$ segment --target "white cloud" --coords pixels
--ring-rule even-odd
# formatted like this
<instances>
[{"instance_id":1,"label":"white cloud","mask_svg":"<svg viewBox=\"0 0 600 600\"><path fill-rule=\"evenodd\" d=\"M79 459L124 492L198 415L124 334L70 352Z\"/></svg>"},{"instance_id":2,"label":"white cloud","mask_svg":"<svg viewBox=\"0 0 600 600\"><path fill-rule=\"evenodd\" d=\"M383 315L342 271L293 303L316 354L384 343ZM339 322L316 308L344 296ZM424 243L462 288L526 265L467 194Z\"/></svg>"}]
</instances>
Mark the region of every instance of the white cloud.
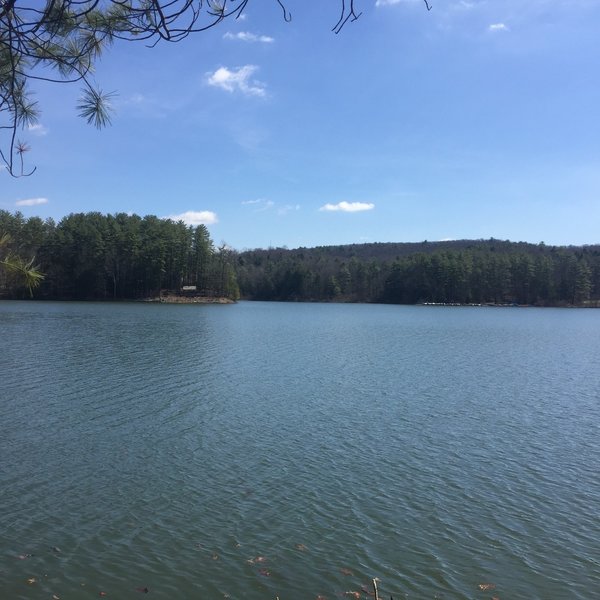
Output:
<instances>
[{"instance_id":1,"label":"white cloud","mask_svg":"<svg viewBox=\"0 0 600 600\"><path fill-rule=\"evenodd\" d=\"M300 206L301 205L298 204L294 205L284 205L284 206L277 209L277 213L280 217L285 215L289 212L295 211L299 211L300 210Z\"/></svg>"},{"instance_id":2,"label":"white cloud","mask_svg":"<svg viewBox=\"0 0 600 600\"><path fill-rule=\"evenodd\" d=\"M263 97L266 95L265 85L262 83L252 78L253 74L258 70L258 67L253 65L247 65L229 70L227 67L221 67L214 72L207 74L207 83L212 86L221 88L229 92L239 91L247 95L251 95Z\"/></svg>"},{"instance_id":3,"label":"white cloud","mask_svg":"<svg viewBox=\"0 0 600 600\"><path fill-rule=\"evenodd\" d=\"M32 124L28 126L28 131L33 134L38 136L42 136L47 135L48 131L47 127L43 126L44 125L37 123L39 124Z\"/></svg>"},{"instance_id":4,"label":"white cloud","mask_svg":"<svg viewBox=\"0 0 600 600\"><path fill-rule=\"evenodd\" d=\"M241 204L245 206L249 206L253 207L253 212L261 212L273 209L275 210L278 216L283 216L292 211L299 211L301 207L299 204L292 205L292 204L281 205L271 200L260 198L259 199L242 201Z\"/></svg>"},{"instance_id":5,"label":"white cloud","mask_svg":"<svg viewBox=\"0 0 600 600\"><path fill-rule=\"evenodd\" d=\"M494 24L490 24L488 28L488 30L493 32L500 31L508 31L508 27L503 23L496 23Z\"/></svg>"},{"instance_id":6,"label":"white cloud","mask_svg":"<svg viewBox=\"0 0 600 600\"><path fill-rule=\"evenodd\" d=\"M421 0L376 0L375 6L379 7L380 6L389 6L404 3L413 3Z\"/></svg>"},{"instance_id":7,"label":"white cloud","mask_svg":"<svg viewBox=\"0 0 600 600\"><path fill-rule=\"evenodd\" d=\"M255 207L255 212L259 212L267 210L271 208L275 205L274 201L261 198L254 200L242 201L242 205L251 205Z\"/></svg>"},{"instance_id":8,"label":"white cloud","mask_svg":"<svg viewBox=\"0 0 600 600\"><path fill-rule=\"evenodd\" d=\"M15 202L15 206L36 206L46 204L49 202L47 198L39 197L41 198L35 198L20 200Z\"/></svg>"},{"instance_id":9,"label":"white cloud","mask_svg":"<svg viewBox=\"0 0 600 600\"><path fill-rule=\"evenodd\" d=\"M319 208L319 211L330 211L353 212L357 212L366 211L374 209L375 205L373 203L355 202L349 202L343 201L336 204L327 203L323 206Z\"/></svg>"},{"instance_id":10,"label":"white cloud","mask_svg":"<svg viewBox=\"0 0 600 600\"><path fill-rule=\"evenodd\" d=\"M259 35L249 32L243 31L236 33L226 32L223 36L224 39L233 40L237 40L254 43L258 42L263 43L272 43L276 40L272 37L264 35Z\"/></svg>"},{"instance_id":11,"label":"white cloud","mask_svg":"<svg viewBox=\"0 0 600 600\"><path fill-rule=\"evenodd\" d=\"M216 213L209 211L188 211L180 214L163 217L165 219L169 219L176 222L181 221L188 225L196 226L201 224L210 225L217 223L218 219Z\"/></svg>"}]
</instances>

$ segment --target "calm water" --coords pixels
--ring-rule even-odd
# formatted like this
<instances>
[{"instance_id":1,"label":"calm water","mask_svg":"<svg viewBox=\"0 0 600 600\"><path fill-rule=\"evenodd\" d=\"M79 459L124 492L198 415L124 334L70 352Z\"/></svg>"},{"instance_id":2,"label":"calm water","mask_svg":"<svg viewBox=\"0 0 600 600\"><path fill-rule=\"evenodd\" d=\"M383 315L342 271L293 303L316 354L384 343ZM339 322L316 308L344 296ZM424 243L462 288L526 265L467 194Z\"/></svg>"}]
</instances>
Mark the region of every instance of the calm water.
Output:
<instances>
[{"instance_id":1,"label":"calm water","mask_svg":"<svg viewBox=\"0 0 600 600\"><path fill-rule=\"evenodd\" d=\"M368 597L360 588L378 576L382 599L587 599L599 596L600 578L600 311L247 303L225 306L0 302L0 599L45 599L138 598L146 587L155 599L299 599Z\"/></svg>"}]
</instances>

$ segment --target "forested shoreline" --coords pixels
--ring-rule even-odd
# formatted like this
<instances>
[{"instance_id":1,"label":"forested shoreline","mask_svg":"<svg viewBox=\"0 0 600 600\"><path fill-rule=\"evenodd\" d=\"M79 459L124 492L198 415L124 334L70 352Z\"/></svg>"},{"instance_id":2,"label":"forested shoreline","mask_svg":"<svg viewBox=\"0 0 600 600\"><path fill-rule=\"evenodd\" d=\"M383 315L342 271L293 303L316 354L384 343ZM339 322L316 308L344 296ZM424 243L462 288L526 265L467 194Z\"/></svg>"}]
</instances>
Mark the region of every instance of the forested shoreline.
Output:
<instances>
[{"instance_id":1,"label":"forested shoreline","mask_svg":"<svg viewBox=\"0 0 600 600\"><path fill-rule=\"evenodd\" d=\"M282 249L257 250L242 252L237 257L236 272L242 296L255 300L373 302L408 304L427 303L466 304L510 304L548 306L596 306L600 299L600 245L561 247L490 239L411 243L377 243L290 250Z\"/></svg>"},{"instance_id":2,"label":"forested shoreline","mask_svg":"<svg viewBox=\"0 0 600 600\"><path fill-rule=\"evenodd\" d=\"M10 235L10 245L5 251L35 260L45 277L35 294L35 298L69 300L122 300L156 298L162 293L182 294L184 288L193 288L197 297L282 301L374 302L382 303L509 304L547 306L600 306L600 245L562 247L492 239L410 243L378 243L293 249L276 248L235 251L225 245L215 247L204 224L195 227L154 216L90 213L70 214L59 222L0 211L0 234ZM0 290L4 298L28 297L28 293L10 273L0 272Z\"/></svg>"},{"instance_id":3,"label":"forested shoreline","mask_svg":"<svg viewBox=\"0 0 600 600\"><path fill-rule=\"evenodd\" d=\"M165 291L179 292L183 286L195 287L198 296L239 299L239 292L233 267L233 254L225 245L215 249L206 227L202 225L194 227L153 216L128 215L124 213L105 215L96 212L69 214L57 224L51 219L44 221L37 217L25 218L19 213L0 212L0 232L10 235L10 243L6 251L26 257L35 256L35 261L45 278L34 294L36 298L66 300L122 300L155 298ZM22 289L9 273L0 274L4 297L27 297L26 290Z\"/></svg>"}]
</instances>

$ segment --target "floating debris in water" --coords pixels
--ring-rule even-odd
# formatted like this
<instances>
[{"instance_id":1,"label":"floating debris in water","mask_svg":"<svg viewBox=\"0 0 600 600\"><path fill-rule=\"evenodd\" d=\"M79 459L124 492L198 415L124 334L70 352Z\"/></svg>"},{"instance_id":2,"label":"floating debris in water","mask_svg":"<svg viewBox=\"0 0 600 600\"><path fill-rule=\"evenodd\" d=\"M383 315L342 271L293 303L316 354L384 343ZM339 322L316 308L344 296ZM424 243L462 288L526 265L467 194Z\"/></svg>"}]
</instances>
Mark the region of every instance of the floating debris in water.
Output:
<instances>
[{"instance_id":1,"label":"floating debris in water","mask_svg":"<svg viewBox=\"0 0 600 600\"><path fill-rule=\"evenodd\" d=\"M267 569L263 568L261 569L259 569L258 573L263 576L265 577L269 577L271 576L271 572Z\"/></svg>"},{"instance_id":2,"label":"floating debris in water","mask_svg":"<svg viewBox=\"0 0 600 600\"><path fill-rule=\"evenodd\" d=\"M143 593L149 593L150 589L149 591L148 587L140 587L136 588L136 591Z\"/></svg>"},{"instance_id":3,"label":"floating debris in water","mask_svg":"<svg viewBox=\"0 0 600 600\"><path fill-rule=\"evenodd\" d=\"M33 556L32 554L20 554L22 555L18 555L18 557L20 560L24 560Z\"/></svg>"},{"instance_id":4,"label":"floating debris in water","mask_svg":"<svg viewBox=\"0 0 600 600\"><path fill-rule=\"evenodd\" d=\"M495 584L489 583L482 583L478 585L479 589L483 591L487 591L495 589Z\"/></svg>"},{"instance_id":5,"label":"floating debris in water","mask_svg":"<svg viewBox=\"0 0 600 600\"><path fill-rule=\"evenodd\" d=\"M353 572L350 569L346 568L341 568L340 571L343 575L349 576L353 576Z\"/></svg>"},{"instance_id":6,"label":"floating debris in water","mask_svg":"<svg viewBox=\"0 0 600 600\"><path fill-rule=\"evenodd\" d=\"M212 554L212 558L213 560L217 560L219 559L219 555L215 553Z\"/></svg>"},{"instance_id":7,"label":"floating debris in water","mask_svg":"<svg viewBox=\"0 0 600 600\"><path fill-rule=\"evenodd\" d=\"M356 599L360 599L361 595L360 592L356 591L347 591L343 593L345 594L343 595L348 596Z\"/></svg>"},{"instance_id":8,"label":"floating debris in water","mask_svg":"<svg viewBox=\"0 0 600 600\"><path fill-rule=\"evenodd\" d=\"M52 551L56 553L60 553L62 552L60 548L55 546L53 546L52 549Z\"/></svg>"},{"instance_id":9,"label":"floating debris in water","mask_svg":"<svg viewBox=\"0 0 600 600\"><path fill-rule=\"evenodd\" d=\"M296 545L295 543L295 548L300 551L305 551L309 549L305 546L305 545L301 543L297 543Z\"/></svg>"},{"instance_id":10,"label":"floating debris in water","mask_svg":"<svg viewBox=\"0 0 600 600\"><path fill-rule=\"evenodd\" d=\"M99 594L99 596L103 597L108 595L107 594L105 591L100 591Z\"/></svg>"},{"instance_id":11,"label":"floating debris in water","mask_svg":"<svg viewBox=\"0 0 600 600\"><path fill-rule=\"evenodd\" d=\"M52 600L60 600L60 597L58 595L54 594L52 596Z\"/></svg>"},{"instance_id":12,"label":"floating debris in water","mask_svg":"<svg viewBox=\"0 0 600 600\"><path fill-rule=\"evenodd\" d=\"M28 584L32 584L36 583L36 579L33 577L29 578L28 577L27 582Z\"/></svg>"}]
</instances>

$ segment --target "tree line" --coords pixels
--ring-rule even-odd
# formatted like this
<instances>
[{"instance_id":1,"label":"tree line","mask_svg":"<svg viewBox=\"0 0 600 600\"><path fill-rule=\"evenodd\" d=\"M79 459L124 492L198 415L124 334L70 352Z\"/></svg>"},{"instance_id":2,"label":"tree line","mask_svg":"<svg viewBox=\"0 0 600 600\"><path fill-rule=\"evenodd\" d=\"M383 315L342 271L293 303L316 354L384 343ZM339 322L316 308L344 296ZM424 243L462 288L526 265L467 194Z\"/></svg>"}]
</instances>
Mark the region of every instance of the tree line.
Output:
<instances>
[{"instance_id":1,"label":"tree line","mask_svg":"<svg viewBox=\"0 0 600 600\"><path fill-rule=\"evenodd\" d=\"M49 299L132 299L157 297L164 289L179 293L184 286L195 286L199 295L251 300L414 303L507 304L550 306L600 306L600 246L554 246L495 240L400 243L378 243L293 249L276 248L235 251L225 245L215 248L206 227L202 224L195 227L150 215L145 217L124 214L106 215L96 212L71 214L58 222L0 210L0 236L4 236L3 253L30 263L33 256L43 277L34 297ZM18 272L0 269L0 292L6 297L28 297L30 291Z\"/></svg>"},{"instance_id":2,"label":"tree line","mask_svg":"<svg viewBox=\"0 0 600 600\"><path fill-rule=\"evenodd\" d=\"M19 257L33 257L44 277L35 293L36 298L55 299L134 299L159 296L161 290L181 291L183 286L195 286L200 295L238 299L239 293L233 268L233 254L225 245L215 248L205 225L195 227L154 216L141 216L124 214L106 215L96 212L70 214L56 224L52 219L43 220L38 217L24 218L22 214L0 211L0 233L9 235L7 252ZM0 274L0 285L6 297L24 297L26 291L12 273L4 272Z\"/></svg>"},{"instance_id":3,"label":"tree line","mask_svg":"<svg viewBox=\"0 0 600 600\"><path fill-rule=\"evenodd\" d=\"M409 304L421 303L496 304L511 304L547 306L579 305L596 306L600 300L600 246L561 247L492 240L429 242L399 244L388 243L319 247L315 248L252 250L237 254L236 272L243 298L264 300L375 302Z\"/></svg>"}]
</instances>

